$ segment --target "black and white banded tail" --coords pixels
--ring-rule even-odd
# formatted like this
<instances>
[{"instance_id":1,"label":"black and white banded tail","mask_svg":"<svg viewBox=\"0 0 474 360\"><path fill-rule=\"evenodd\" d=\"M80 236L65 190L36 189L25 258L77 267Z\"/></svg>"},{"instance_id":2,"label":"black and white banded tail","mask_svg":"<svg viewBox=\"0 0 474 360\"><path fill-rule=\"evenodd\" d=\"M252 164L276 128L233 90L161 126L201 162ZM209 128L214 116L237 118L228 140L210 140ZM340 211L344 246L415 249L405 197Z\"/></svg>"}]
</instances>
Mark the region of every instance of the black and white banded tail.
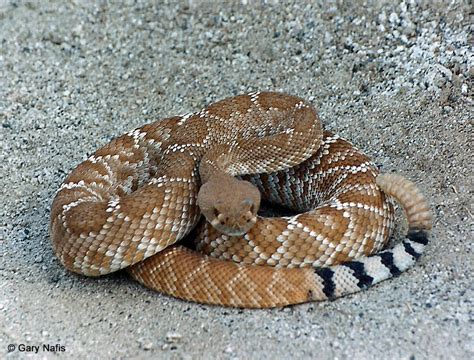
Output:
<instances>
[{"instance_id":1,"label":"black and white banded tail","mask_svg":"<svg viewBox=\"0 0 474 360\"><path fill-rule=\"evenodd\" d=\"M376 182L383 191L397 200L406 213L408 224L408 232L403 241L392 248L371 256L335 266L319 268L314 271L323 285L323 292L327 299L333 299L360 291L389 278L399 275L413 265L421 257L428 242L428 232L432 226L432 215L425 198L415 184L400 175L390 174L382 174L377 177Z\"/></svg>"}]
</instances>

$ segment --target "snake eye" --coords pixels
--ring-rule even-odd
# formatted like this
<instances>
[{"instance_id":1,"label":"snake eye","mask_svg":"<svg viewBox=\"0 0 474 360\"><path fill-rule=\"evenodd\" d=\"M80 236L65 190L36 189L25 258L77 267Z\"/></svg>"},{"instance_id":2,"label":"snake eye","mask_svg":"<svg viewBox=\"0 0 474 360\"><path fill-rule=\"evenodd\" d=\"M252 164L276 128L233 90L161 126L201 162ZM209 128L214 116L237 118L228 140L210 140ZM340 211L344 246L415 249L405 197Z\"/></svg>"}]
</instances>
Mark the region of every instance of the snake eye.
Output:
<instances>
[{"instance_id":1,"label":"snake eye","mask_svg":"<svg viewBox=\"0 0 474 360\"><path fill-rule=\"evenodd\" d=\"M220 213L219 212L215 207L213 210L213 213L216 219L218 217Z\"/></svg>"},{"instance_id":2,"label":"snake eye","mask_svg":"<svg viewBox=\"0 0 474 360\"><path fill-rule=\"evenodd\" d=\"M253 213L255 208L255 202L250 199L246 199L242 201L242 203L243 205L248 207L251 212Z\"/></svg>"}]
</instances>

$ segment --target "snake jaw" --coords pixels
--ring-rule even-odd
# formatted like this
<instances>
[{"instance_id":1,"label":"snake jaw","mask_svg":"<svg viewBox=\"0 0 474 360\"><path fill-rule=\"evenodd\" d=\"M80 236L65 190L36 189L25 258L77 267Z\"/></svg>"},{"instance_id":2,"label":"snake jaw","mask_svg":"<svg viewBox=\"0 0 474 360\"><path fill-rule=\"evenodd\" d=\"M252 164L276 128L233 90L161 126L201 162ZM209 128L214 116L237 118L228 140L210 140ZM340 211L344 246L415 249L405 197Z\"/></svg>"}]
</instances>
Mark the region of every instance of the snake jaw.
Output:
<instances>
[{"instance_id":1,"label":"snake jaw","mask_svg":"<svg viewBox=\"0 0 474 360\"><path fill-rule=\"evenodd\" d=\"M221 213L216 217L210 221L208 220L214 228L215 228L220 232L229 236L243 236L257 221L257 215L252 213L251 211L247 211L244 215L239 217L240 218L226 216Z\"/></svg>"}]
</instances>

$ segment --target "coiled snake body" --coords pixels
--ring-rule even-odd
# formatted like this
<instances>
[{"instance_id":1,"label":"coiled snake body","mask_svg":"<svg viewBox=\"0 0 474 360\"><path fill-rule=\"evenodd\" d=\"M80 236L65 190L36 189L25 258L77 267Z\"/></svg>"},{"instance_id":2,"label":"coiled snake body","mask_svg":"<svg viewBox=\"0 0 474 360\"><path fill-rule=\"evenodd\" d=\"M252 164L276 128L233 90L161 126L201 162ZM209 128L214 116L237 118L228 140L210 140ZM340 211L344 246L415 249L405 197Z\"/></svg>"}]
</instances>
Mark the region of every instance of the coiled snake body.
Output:
<instances>
[{"instance_id":1,"label":"coiled snake body","mask_svg":"<svg viewBox=\"0 0 474 360\"><path fill-rule=\"evenodd\" d=\"M148 287L173 296L197 302L239 307L272 307L334 298L358 291L404 271L419 258L427 242L427 232L431 227L431 214L424 198L414 184L398 175L379 175L376 167L367 157L345 140L323 130L313 107L299 98L279 93L264 92L238 96L217 102L196 113L166 119L145 125L117 138L97 151L69 174L60 188L52 204L50 230L54 252L67 269L83 275L97 276L127 268L132 277ZM402 205L408 217L408 234L404 240L389 250L381 251L389 239L394 217L391 196ZM293 210L297 215L283 217L263 217L258 215L261 197L267 202ZM195 239L197 252L176 244L185 237Z\"/></svg>"}]
</instances>

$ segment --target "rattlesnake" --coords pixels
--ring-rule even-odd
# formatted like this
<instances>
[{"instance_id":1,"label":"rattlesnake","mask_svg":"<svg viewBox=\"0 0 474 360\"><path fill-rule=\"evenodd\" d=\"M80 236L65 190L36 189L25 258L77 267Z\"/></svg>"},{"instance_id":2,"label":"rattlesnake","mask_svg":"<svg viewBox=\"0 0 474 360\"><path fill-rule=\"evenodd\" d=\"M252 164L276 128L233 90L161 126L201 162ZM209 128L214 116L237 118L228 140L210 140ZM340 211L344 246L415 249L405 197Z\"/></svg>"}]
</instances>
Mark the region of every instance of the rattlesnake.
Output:
<instances>
[{"instance_id":1,"label":"rattlesnake","mask_svg":"<svg viewBox=\"0 0 474 360\"><path fill-rule=\"evenodd\" d=\"M398 175L379 175L376 166L350 143L323 129L314 108L300 98L280 93L256 92L219 101L198 112L170 118L145 125L113 140L76 167L65 179L52 204L50 230L54 252L67 269L83 275L98 276L126 268L131 276L149 288L180 298L197 302L239 307L273 307L317 300L331 299L358 291L402 272L418 259L428 241L427 232L431 227L431 213L423 196L413 183ZM404 240L389 250L381 251L388 241L393 225L394 214L392 196L403 206L408 218L408 234ZM282 217L263 217L258 215L261 196L265 202L282 206L298 213ZM184 239L195 240L194 251L176 243Z\"/></svg>"}]
</instances>

